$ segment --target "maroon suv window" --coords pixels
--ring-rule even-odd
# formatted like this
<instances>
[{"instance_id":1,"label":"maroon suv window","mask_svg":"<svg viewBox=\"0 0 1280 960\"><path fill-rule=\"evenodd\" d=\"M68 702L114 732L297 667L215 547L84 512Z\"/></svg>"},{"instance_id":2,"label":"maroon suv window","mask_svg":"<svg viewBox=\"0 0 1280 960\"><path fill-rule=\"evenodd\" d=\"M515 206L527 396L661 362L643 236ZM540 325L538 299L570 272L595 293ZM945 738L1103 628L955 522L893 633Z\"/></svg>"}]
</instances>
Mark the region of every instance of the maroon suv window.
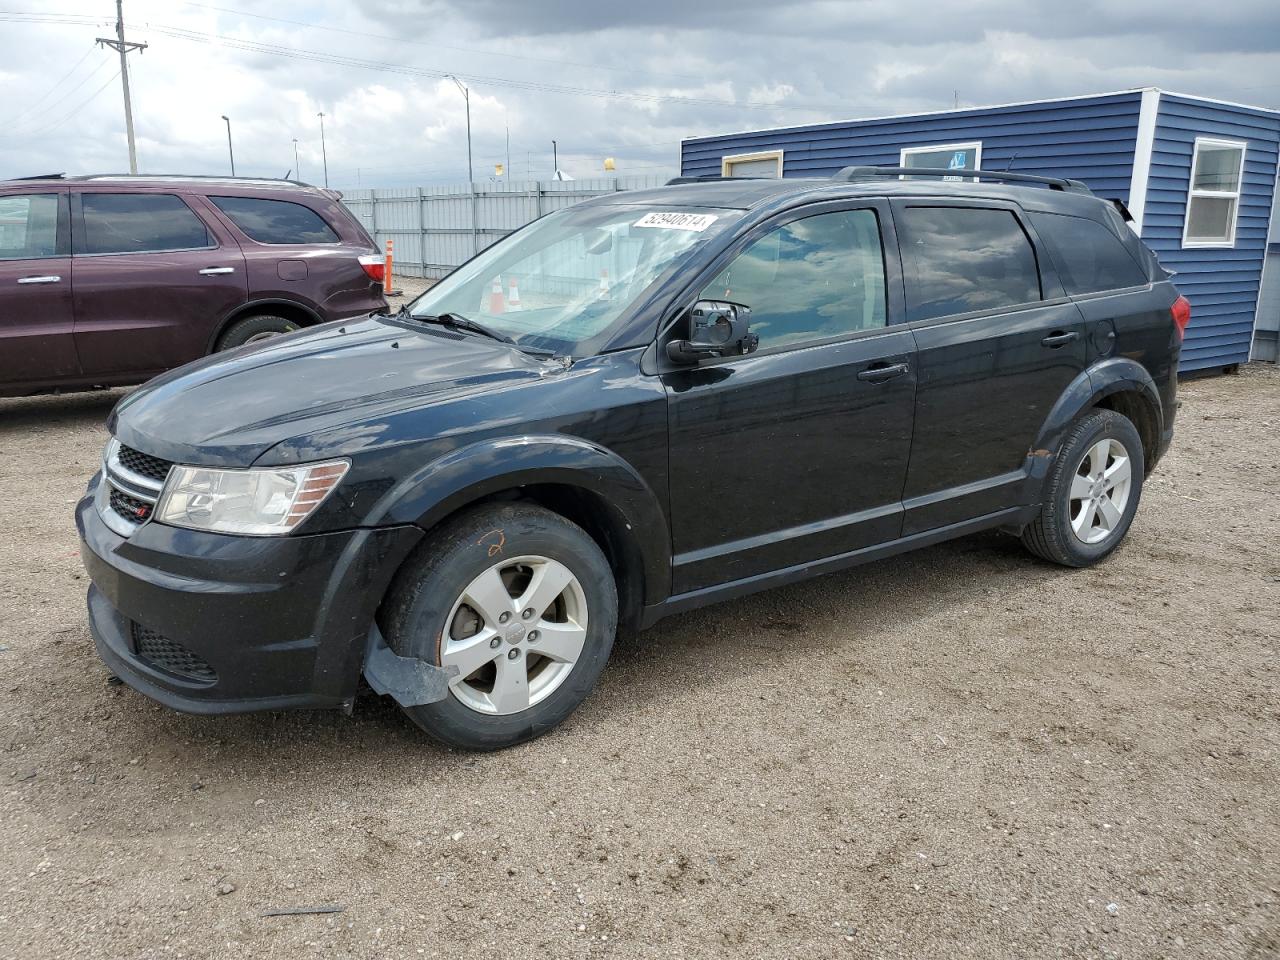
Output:
<instances>
[{"instance_id":1,"label":"maroon suv window","mask_svg":"<svg viewBox=\"0 0 1280 960\"><path fill-rule=\"evenodd\" d=\"M161 251L208 248L212 245L205 225L177 195L142 193L85 193L81 198L84 231L79 253L96 254L157 252Z\"/></svg>"},{"instance_id":2,"label":"maroon suv window","mask_svg":"<svg viewBox=\"0 0 1280 960\"><path fill-rule=\"evenodd\" d=\"M209 196L210 200L249 238L260 243L277 244L322 244L339 242L339 237L316 212L302 204L286 201L244 197L225 197Z\"/></svg>"}]
</instances>

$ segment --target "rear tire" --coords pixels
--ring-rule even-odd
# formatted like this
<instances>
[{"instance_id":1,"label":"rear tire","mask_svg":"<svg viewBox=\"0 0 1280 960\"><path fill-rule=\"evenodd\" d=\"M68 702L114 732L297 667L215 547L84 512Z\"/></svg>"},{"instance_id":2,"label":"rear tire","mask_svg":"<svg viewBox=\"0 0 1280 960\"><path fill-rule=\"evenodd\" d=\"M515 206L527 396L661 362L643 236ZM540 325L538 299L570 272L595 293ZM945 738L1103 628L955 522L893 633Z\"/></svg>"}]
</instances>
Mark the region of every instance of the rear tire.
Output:
<instances>
[{"instance_id":1,"label":"rear tire","mask_svg":"<svg viewBox=\"0 0 1280 960\"><path fill-rule=\"evenodd\" d=\"M1115 411L1100 409L1081 417L1067 432L1046 481L1044 501L1039 516L1024 529L1021 541L1031 552L1045 560L1071 567L1087 567L1102 560L1117 548L1127 533L1139 504L1145 472L1144 456L1140 435L1131 421Z\"/></svg>"},{"instance_id":2,"label":"rear tire","mask_svg":"<svg viewBox=\"0 0 1280 960\"><path fill-rule=\"evenodd\" d=\"M399 574L379 620L389 646L400 656L420 658L438 666L459 668L444 701L404 709L415 724L446 745L471 750L496 750L530 740L557 726L590 695L609 657L617 627L617 591L612 569L597 544L583 530L558 514L527 503L482 506L449 521L423 544Z\"/></svg>"},{"instance_id":3,"label":"rear tire","mask_svg":"<svg viewBox=\"0 0 1280 960\"><path fill-rule=\"evenodd\" d=\"M259 342L298 330L299 326L296 322L276 315L261 314L244 318L233 323L219 338L215 347L215 353L252 343Z\"/></svg>"}]
</instances>

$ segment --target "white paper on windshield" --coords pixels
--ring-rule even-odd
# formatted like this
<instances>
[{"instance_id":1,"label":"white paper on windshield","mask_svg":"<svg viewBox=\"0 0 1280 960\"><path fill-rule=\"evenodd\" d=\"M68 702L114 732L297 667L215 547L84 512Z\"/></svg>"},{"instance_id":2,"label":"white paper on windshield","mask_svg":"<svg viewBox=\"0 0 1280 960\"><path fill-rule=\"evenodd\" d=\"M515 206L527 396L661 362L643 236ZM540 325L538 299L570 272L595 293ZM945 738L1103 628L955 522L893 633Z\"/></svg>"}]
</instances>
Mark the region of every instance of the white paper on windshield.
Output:
<instances>
[{"instance_id":1,"label":"white paper on windshield","mask_svg":"<svg viewBox=\"0 0 1280 960\"><path fill-rule=\"evenodd\" d=\"M717 219L717 215L674 212L650 212L632 225L636 227L683 230L699 232L703 231Z\"/></svg>"}]
</instances>

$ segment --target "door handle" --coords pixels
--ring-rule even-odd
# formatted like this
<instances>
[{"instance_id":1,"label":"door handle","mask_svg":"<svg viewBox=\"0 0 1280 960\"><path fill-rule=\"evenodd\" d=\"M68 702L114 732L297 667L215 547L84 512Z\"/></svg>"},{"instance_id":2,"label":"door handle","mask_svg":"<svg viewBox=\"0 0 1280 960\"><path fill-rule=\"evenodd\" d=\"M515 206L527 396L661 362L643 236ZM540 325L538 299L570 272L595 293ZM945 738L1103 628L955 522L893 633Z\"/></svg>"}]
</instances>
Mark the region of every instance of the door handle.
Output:
<instances>
[{"instance_id":1,"label":"door handle","mask_svg":"<svg viewBox=\"0 0 1280 960\"><path fill-rule=\"evenodd\" d=\"M198 271L200 275L210 276L211 275L217 275L230 274L234 272L234 267L208 267Z\"/></svg>"},{"instance_id":2,"label":"door handle","mask_svg":"<svg viewBox=\"0 0 1280 960\"><path fill-rule=\"evenodd\" d=\"M898 377L907 373L909 368L907 363L902 362L894 364L884 363L873 365L857 373L858 380L876 383L883 382Z\"/></svg>"},{"instance_id":3,"label":"door handle","mask_svg":"<svg viewBox=\"0 0 1280 960\"><path fill-rule=\"evenodd\" d=\"M17 280L17 284L46 284L57 283L61 281L61 277L57 275L48 275L44 276L38 276L22 277Z\"/></svg>"},{"instance_id":4,"label":"door handle","mask_svg":"<svg viewBox=\"0 0 1280 960\"><path fill-rule=\"evenodd\" d=\"M1055 331L1054 333L1044 338L1041 342L1043 346L1051 348L1057 348L1078 339L1079 335L1077 331L1064 332L1060 331Z\"/></svg>"}]
</instances>

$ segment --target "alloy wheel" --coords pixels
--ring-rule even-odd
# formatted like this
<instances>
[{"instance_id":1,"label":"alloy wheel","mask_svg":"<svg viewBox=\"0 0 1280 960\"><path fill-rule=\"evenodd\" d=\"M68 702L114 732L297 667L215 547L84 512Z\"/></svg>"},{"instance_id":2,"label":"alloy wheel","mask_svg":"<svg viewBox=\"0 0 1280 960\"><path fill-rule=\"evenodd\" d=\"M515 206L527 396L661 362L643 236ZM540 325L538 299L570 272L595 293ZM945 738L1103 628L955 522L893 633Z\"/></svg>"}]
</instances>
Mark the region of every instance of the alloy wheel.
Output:
<instances>
[{"instance_id":1,"label":"alloy wheel","mask_svg":"<svg viewBox=\"0 0 1280 960\"><path fill-rule=\"evenodd\" d=\"M1083 543L1094 545L1101 543L1113 534L1122 521L1132 488L1132 466L1128 451L1118 440L1103 437L1090 447L1077 467L1070 489L1070 505L1071 527L1076 537Z\"/></svg>"},{"instance_id":2,"label":"alloy wheel","mask_svg":"<svg viewBox=\"0 0 1280 960\"><path fill-rule=\"evenodd\" d=\"M482 714L501 715L518 713L542 702L564 683L581 656L587 637L588 613L585 592L574 574L561 562L541 556L524 556L496 563L473 579L453 604L441 639L440 662L446 668L458 668L450 683L451 694L465 706Z\"/></svg>"}]
</instances>

